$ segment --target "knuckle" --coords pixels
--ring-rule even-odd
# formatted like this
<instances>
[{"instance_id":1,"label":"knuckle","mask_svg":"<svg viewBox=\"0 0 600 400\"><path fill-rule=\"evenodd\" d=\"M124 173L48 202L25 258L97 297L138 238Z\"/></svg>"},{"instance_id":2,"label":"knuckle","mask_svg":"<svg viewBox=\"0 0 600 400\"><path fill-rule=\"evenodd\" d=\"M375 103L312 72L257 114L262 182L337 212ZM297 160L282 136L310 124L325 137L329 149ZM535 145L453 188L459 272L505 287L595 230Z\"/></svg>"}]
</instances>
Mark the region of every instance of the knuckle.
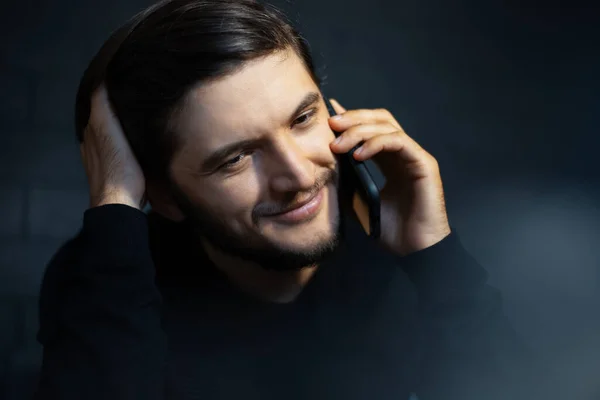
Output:
<instances>
[{"instance_id":1,"label":"knuckle","mask_svg":"<svg viewBox=\"0 0 600 400\"><path fill-rule=\"evenodd\" d=\"M427 154L426 156L427 164L432 170L437 171L439 170L439 165L438 161L435 157L428 153L425 154Z\"/></svg>"},{"instance_id":2,"label":"knuckle","mask_svg":"<svg viewBox=\"0 0 600 400\"><path fill-rule=\"evenodd\" d=\"M392 115L390 111L384 108L379 108L375 110L377 113L382 115L383 116L388 118L392 117Z\"/></svg>"},{"instance_id":3,"label":"knuckle","mask_svg":"<svg viewBox=\"0 0 600 400\"><path fill-rule=\"evenodd\" d=\"M394 128L392 135L398 138L399 139L403 140L407 137L406 133L401 130L399 130L395 127L393 125L389 124L390 126Z\"/></svg>"}]
</instances>

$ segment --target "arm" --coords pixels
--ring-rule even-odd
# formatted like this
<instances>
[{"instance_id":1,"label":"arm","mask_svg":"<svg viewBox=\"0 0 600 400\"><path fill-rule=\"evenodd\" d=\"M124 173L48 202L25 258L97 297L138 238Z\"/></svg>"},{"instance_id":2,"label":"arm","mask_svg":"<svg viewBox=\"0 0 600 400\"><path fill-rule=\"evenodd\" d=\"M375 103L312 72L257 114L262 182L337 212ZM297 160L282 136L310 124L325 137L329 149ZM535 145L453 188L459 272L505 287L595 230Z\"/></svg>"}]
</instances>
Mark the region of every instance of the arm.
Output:
<instances>
[{"instance_id":1,"label":"arm","mask_svg":"<svg viewBox=\"0 0 600 400\"><path fill-rule=\"evenodd\" d=\"M466 252L454 231L440 242L431 247L402 258L401 262L404 270L415 285L419 296L419 307L423 325L423 367L421 386L417 391L420 400L437 399L493 399L520 398L527 390L526 381L533 365L533 356L520 341L503 312L500 292L487 283L488 273Z\"/></svg>"},{"instance_id":2,"label":"arm","mask_svg":"<svg viewBox=\"0 0 600 400\"><path fill-rule=\"evenodd\" d=\"M161 327L160 295L154 281L154 268L149 247L146 214L134 208L117 203L89 209L85 212L83 228L79 235L60 249L47 268L40 293L40 327L38 338L44 348L41 376L35 399L39 400L102 399L160 399L164 397L165 383L164 372L167 354L166 339Z\"/></svg>"},{"instance_id":3,"label":"arm","mask_svg":"<svg viewBox=\"0 0 600 400\"><path fill-rule=\"evenodd\" d=\"M330 101L338 114L328 120L333 131L343 132L331 145L332 152L339 154L349 152L360 143L360 151L352 154L357 161L374 160L386 180L379 193L381 212L381 243L396 256L402 257L400 263L415 284L419 295L420 309L424 327L425 373L419 399L492 400L497 392L506 393L500 399L522 398L526 386L520 383L532 376L525 373L532 364L525 348L519 342L502 311L500 293L487 284L487 274L462 247L455 233L451 232L445 205L443 185L437 160L408 135L389 111L383 109L346 111L338 102Z\"/></svg>"}]
</instances>

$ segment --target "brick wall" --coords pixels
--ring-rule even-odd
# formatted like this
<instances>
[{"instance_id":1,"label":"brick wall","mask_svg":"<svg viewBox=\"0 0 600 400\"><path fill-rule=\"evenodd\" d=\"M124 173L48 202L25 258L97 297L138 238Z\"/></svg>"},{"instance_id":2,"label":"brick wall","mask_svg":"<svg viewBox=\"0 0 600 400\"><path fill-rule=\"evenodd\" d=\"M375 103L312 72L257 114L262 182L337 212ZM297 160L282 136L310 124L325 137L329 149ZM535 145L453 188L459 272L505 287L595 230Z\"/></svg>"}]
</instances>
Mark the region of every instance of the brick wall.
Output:
<instances>
[{"instance_id":1,"label":"brick wall","mask_svg":"<svg viewBox=\"0 0 600 400\"><path fill-rule=\"evenodd\" d=\"M462 234L466 247L483 262L505 294L507 312L524 335L553 360L553 348L567 349L560 354L571 354L569 344L600 330L595 315L599 303L600 217L596 209L600 195L600 168L596 167L600 137L597 132L600 56L594 10L575 9L548 14L522 2L507 3L468 1L457 4L440 1L354 1L282 0L275 3L293 14L312 45L321 74L327 77L326 91L348 107L390 108L409 133L440 160L452 222ZM32 297L32 306L22 313L17 330L0 329L0 351L15 337L22 343L35 340L35 298L45 265L60 244L78 232L87 203L87 188L72 124L74 95L84 67L113 28L152 1L146 0L22 0L3 3L0 18L0 261L0 295L20 294ZM0 326L4 326L16 309L0 299ZM23 359L39 362L39 348Z\"/></svg>"},{"instance_id":2,"label":"brick wall","mask_svg":"<svg viewBox=\"0 0 600 400\"><path fill-rule=\"evenodd\" d=\"M36 341L37 325L37 296L41 279L47 263L60 245L77 233L82 221L82 214L88 203L86 181L73 128L73 111L75 94L80 77L89 59L115 26L149 1L119 1L23 0L2 5L0 17L0 119L2 127L0 134L0 327L0 398L9 400L30 398L41 359L41 348Z\"/></svg>"},{"instance_id":3,"label":"brick wall","mask_svg":"<svg viewBox=\"0 0 600 400\"><path fill-rule=\"evenodd\" d=\"M87 62L112 29L150 1L69 1L29 0L4 5L1 17L0 86L1 91L0 116L2 123L2 144L0 148L0 257L0 293L36 295L45 265L59 245L78 231L88 201L85 176L80 164L78 145L74 137L73 118L74 99L79 80Z\"/></svg>"},{"instance_id":4,"label":"brick wall","mask_svg":"<svg viewBox=\"0 0 600 400\"><path fill-rule=\"evenodd\" d=\"M536 176L545 176L546 182L531 182L544 186L560 175L560 181L583 180L590 195L595 196L600 169L594 167L595 151L600 145L600 137L594 134L600 83L595 77L600 57L595 49L592 13L582 8L572 9L564 18L553 12L527 12L525 5L486 5L469 0L459 7L435 0L420 2L381 0L369 2L333 0L325 2L276 0L275 4L286 10L301 27L313 48L320 73L327 79L326 91L348 107L386 107L392 111L410 134L438 158L443 169L449 206L461 208L472 186L495 177L537 180ZM0 149L0 262L0 291L35 293L45 262L59 244L76 232L86 205L86 186L73 131L73 103L78 81L88 61L112 30L152 0L24 0L4 5L0 21L0 71L2 138Z\"/></svg>"}]
</instances>

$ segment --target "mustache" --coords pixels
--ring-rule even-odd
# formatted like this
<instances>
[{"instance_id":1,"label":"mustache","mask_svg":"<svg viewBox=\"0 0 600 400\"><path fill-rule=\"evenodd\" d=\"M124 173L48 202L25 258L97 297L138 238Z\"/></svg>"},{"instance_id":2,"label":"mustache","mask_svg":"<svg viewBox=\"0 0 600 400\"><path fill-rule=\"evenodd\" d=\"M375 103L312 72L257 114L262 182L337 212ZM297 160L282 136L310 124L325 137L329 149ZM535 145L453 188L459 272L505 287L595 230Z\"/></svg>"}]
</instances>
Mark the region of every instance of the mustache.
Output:
<instances>
[{"instance_id":1,"label":"mustache","mask_svg":"<svg viewBox=\"0 0 600 400\"><path fill-rule=\"evenodd\" d=\"M253 219L255 223L261 217L284 213L297 207L313 197L324 187L332 183L337 185L338 179L338 173L335 169L330 169L321 174L311 189L301 192L294 192L287 195L288 199L276 204L272 203L262 203L256 206L253 212Z\"/></svg>"}]
</instances>

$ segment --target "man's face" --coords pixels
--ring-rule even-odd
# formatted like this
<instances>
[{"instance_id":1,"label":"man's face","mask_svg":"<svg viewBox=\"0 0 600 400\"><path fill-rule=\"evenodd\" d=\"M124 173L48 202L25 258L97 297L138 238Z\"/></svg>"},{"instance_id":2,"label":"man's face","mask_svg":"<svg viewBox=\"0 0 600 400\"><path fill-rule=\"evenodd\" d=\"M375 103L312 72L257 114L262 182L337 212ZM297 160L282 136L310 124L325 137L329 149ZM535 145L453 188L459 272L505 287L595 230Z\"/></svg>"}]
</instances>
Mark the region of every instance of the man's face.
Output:
<instances>
[{"instance_id":1,"label":"man's face","mask_svg":"<svg viewBox=\"0 0 600 400\"><path fill-rule=\"evenodd\" d=\"M200 233L214 245L227 253L258 263L268 269L291 269L317 263L334 249L338 239L339 215L337 192L337 162L328 144L335 138L328 124L329 115L318 88L298 56L291 51L252 61L233 75L197 87L188 94L185 108L176 123L183 144L173 158L171 175L176 188L179 206Z\"/></svg>"}]
</instances>

